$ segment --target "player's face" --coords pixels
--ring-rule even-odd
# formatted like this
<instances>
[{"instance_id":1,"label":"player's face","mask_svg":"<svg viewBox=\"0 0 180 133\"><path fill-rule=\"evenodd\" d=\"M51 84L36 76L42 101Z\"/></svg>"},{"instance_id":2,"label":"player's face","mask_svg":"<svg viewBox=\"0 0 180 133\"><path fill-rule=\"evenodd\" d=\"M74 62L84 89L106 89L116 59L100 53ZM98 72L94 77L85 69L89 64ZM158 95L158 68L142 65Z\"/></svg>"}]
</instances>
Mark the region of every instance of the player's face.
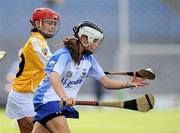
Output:
<instances>
[{"instance_id":1,"label":"player's face","mask_svg":"<svg viewBox=\"0 0 180 133\"><path fill-rule=\"evenodd\" d=\"M57 32L59 25L59 21L52 19L44 19L42 22L42 27L41 31L47 34L53 35Z\"/></svg>"},{"instance_id":2,"label":"player's face","mask_svg":"<svg viewBox=\"0 0 180 133\"><path fill-rule=\"evenodd\" d=\"M100 44L100 40L99 39L95 39L91 42L88 41L88 37L84 35L83 34L82 39L81 37L82 42L86 48L87 49L93 53L99 46Z\"/></svg>"}]
</instances>

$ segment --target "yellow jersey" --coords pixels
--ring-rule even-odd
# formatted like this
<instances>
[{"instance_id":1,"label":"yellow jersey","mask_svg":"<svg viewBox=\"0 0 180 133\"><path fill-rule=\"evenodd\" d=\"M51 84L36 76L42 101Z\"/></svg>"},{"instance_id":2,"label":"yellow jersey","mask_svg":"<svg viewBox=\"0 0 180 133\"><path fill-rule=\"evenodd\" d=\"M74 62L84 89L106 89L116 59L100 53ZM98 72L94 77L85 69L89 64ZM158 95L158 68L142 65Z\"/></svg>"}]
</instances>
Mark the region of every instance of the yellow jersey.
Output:
<instances>
[{"instance_id":1,"label":"yellow jersey","mask_svg":"<svg viewBox=\"0 0 180 133\"><path fill-rule=\"evenodd\" d=\"M29 38L27 42L25 44L23 48L22 53L20 57L20 60L18 72L17 71L16 77L12 84L12 87L15 91L25 93L31 92L33 93L40 82L45 76L44 68L52 54L50 51L46 40L43 36L43 35L38 32L32 32L32 34Z\"/></svg>"}]
</instances>

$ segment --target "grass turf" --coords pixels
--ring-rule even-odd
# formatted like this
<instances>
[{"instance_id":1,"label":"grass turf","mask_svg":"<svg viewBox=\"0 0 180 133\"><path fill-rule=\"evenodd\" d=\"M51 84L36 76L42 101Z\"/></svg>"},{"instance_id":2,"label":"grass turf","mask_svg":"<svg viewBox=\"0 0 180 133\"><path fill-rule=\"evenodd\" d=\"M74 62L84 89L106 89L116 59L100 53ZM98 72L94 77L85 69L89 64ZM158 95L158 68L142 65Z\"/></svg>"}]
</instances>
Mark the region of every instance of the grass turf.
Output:
<instances>
[{"instance_id":1,"label":"grass turf","mask_svg":"<svg viewBox=\"0 0 180 133\"><path fill-rule=\"evenodd\" d=\"M180 110L172 110L152 111L147 113L143 113L131 111L115 109L107 109L103 110L101 107L101 109L85 110L79 109L80 115L80 119L68 119L68 122L71 129L72 133L107 133L111 132L112 133L161 133L159 132L166 133L180 133ZM0 109L0 133L17 133L19 132L15 121L13 120L8 119L5 115L4 109Z\"/></svg>"}]
</instances>

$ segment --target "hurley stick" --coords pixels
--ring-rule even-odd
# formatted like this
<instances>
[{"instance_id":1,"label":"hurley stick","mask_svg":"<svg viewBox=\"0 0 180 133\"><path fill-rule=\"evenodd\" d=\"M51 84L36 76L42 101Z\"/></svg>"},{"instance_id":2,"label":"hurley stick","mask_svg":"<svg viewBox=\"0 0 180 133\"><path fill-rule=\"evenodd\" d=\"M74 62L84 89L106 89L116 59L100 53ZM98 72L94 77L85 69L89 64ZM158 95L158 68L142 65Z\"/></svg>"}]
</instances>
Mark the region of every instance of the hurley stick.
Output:
<instances>
[{"instance_id":1,"label":"hurley stick","mask_svg":"<svg viewBox=\"0 0 180 133\"><path fill-rule=\"evenodd\" d=\"M127 101L99 101L100 102L96 101L76 101L75 105L93 106L99 106L108 107L112 107L126 109L142 112L147 112L151 110L152 108L153 110L154 104L154 96L151 94L146 94L143 96L141 96L135 99L134 99ZM60 105L61 106L65 106L66 104L66 102L64 101L62 102L61 100Z\"/></svg>"}]
</instances>

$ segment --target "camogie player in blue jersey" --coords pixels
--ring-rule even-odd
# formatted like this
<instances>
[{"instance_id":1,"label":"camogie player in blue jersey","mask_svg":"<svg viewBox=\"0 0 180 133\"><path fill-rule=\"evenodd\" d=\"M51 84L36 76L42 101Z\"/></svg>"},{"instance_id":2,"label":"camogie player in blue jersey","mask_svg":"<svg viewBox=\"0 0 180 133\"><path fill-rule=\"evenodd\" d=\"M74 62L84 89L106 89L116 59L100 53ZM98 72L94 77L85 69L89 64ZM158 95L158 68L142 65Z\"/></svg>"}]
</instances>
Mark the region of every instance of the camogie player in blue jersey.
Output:
<instances>
[{"instance_id":1,"label":"camogie player in blue jersey","mask_svg":"<svg viewBox=\"0 0 180 133\"><path fill-rule=\"evenodd\" d=\"M94 51L98 48L104 38L102 30L98 26L91 22L87 21L83 21L78 25L73 28L74 33L74 37L68 37L64 39L64 47L56 51L49 61L45 69L46 77L42 80L37 89L35 93L33 101L35 109L36 115L34 118L34 122L35 122L32 133L43 133L46 127L50 132L57 133L71 133L67 123L66 118L78 118L79 116L78 112L72 107L75 103L75 99L86 77L91 77L100 82L102 86L108 89L120 89L132 87L142 86L146 85L143 79L136 79L135 73L130 81L122 81L110 79L105 75L103 70L93 55ZM59 104L60 101L66 101L66 106L60 107Z\"/></svg>"}]
</instances>

